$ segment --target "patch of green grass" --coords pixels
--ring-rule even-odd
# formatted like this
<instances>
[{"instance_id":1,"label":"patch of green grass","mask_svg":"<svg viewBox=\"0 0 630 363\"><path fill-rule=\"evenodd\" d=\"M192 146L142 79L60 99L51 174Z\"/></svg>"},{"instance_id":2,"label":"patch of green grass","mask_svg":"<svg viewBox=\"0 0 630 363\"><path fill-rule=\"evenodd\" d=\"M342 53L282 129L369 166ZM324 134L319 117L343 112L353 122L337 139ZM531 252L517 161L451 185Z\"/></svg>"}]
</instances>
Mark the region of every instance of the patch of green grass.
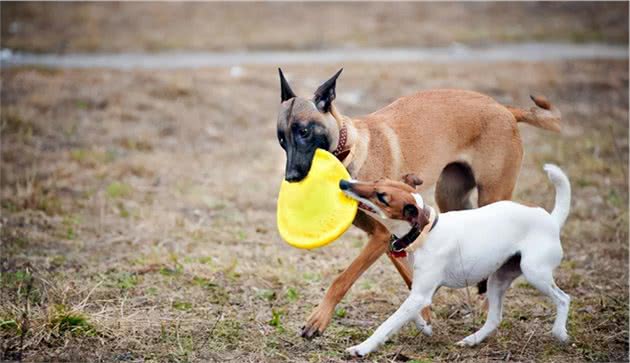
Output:
<instances>
[{"instance_id":1,"label":"patch of green grass","mask_svg":"<svg viewBox=\"0 0 630 363\"><path fill-rule=\"evenodd\" d=\"M155 287L148 287L146 290L148 294L152 295L154 296L158 294L158 289Z\"/></svg>"},{"instance_id":2,"label":"patch of green grass","mask_svg":"<svg viewBox=\"0 0 630 363\"><path fill-rule=\"evenodd\" d=\"M19 328L19 326L16 319L14 318L0 318L0 330L6 331L13 334L17 335L20 333Z\"/></svg>"},{"instance_id":3,"label":"patch of green grass","mask_svg":"<svg viewBox=\"0 0 630 363\"><path fill-rule=\"evenodd\" d=\"M19 210L18 206L12 201L7 199L1 201L1 207L11 213L14 213L18 211Z\"/></svg>"},{"instance_id":4,"label":"patch of green grass","mask_svg":"<svg viewBox=\"0 0 630 363\"><path fill-rule=\"evenodd\" d=\"M620 208L625 204L622 197L620 195L616 189L610 189L609 191L606 199L608 204L614 207L619 208Z\"/></svg>"},{"instance_id":5,"label":"patch of green grass","mask_svg":"<svg viewBox=\"0 0 630 363\"><path fill-rule=\"evenodd\" d=\"M261 289L256 292L257 297L267 301L272 301L276 299L276 293L274 290L268 289Z\"/></svg>"},{"instance_id":6,"label":"patch of green grass","mask_svg":"<svg viewBox=\"0 0 630 363\"><path fill-rule=\"evenodd\" d=\"M299 297L298 293L296 289L292 287L289 287L287 290L286 295L287 299L291 302L293 302L297 301Z\"/></svg>"},{"instance_id":7,"label":"patch of green grass","mask_svg":"<svg viewBox=\"0 0 630 363\"><path fill-rule=\"evenodd\" d=\"M119 142L120 146L124 148L129 150L138 151L149 152L153 150L153 146L149 141L143 140L136 140L128 138L124 138Z\"/></svg>"},{"instance_id":8,"label":"patch of green grass","mask_svg":"<svg viewBox=\"0 0 630 363\"><path fill-rule=\"evenodd\" d=\"M62 223L65 227L65 229L63 233L63 237L69 240L74 240L77 236L76 228L79 224L80 222L78 217L73 216L69 215L71 216L65 216Z\"/></svg>"},{"instance_id":9,"label":"patch of green grass","mask_svg":"<svg viewBox=\"0 0 630 363\"><path fill-rule=\"evenodd\" d=\"M332 324L327 330L331 336L337 337L341 337L349 342L358 344L366 339L370 336L371 332L369 329L365 329L360 327L348 326L344 326L337 324Z\"/></svg>"},{"instance_id":10,"label":"patch of green grass","mask_svg":"<svg viewBox=\"0 0 630 363\"><path fill-rule=\"evenodd\" d=\"M240 230L236 232L236 238L241 241L244 241L247 237L247 233L245 232L246 231Z\"/></svg>"},{"instance_id":11,"label":"patch of green grass","mask_svg":"<svg viewBox=\"0 0 630 363\"><path fill-rule=\"evenodd\" d=\"M230 264L225 268L223 270L227 277L234 281L235 280L236 280L240 277L240 273L236 272L236 268L238 264L238 260L237 258L233 258Z\"/></svg>"},{"instance_id":12,"label":"patch of green grass","mask_svg":"<svg viewBox=\"0 0 630 363\"><path fill-rule=\"evenodd\" d=\"M520 289L525 289L530 290L537 291L535 287L534 287L525 280L522 280L516 284L516 287Z\"/></svg>"},{"instance_id":13,"label":"patch of green grass","mask_svg":"<svg viewBox=\"0 0 630 363\"><path fill-rule=\"evenodd\" d=\"M172 303L172 307L177 310L184 311L190 311L192 308L192 303L185 301L175 301Z\"/></svg>"},{"instance_id":14,"label":"patch of green grass","mask_svg":"<svg viewBox=\"0 0 630 363\"><path fill-rule=\"evenodd\" d=\"M64 265L66 263L67 259L65 255L55 255L50 257L50 262L52 266L60 267Z\"/></svg>"},{"instance_id":15,"label":"patch of green grass","mask_svg":"<svg viewBox=\"0 0 630 363\"><path fill-rule=\"evenodd\" d=\"M34 127L31 123L24 120L20 114L12 110L8 110L4 109L0 116L0 131L4 134L13 134L17 133L22 134L27 134L32 137Z\"/></svg>"},{"instance_id":16,"label":"patch of green grass","mask_svg":"<svg viewBox=\"0 0 630 363\"><path fill-rule=\"evenodd\" d=\"M205 289L208 290L208 302L215 304L225 304L228 300L229 296L225 288L209 280L210 279L195 276L192 280L192 283Z\"/></svg>"},{"instance_id":17,"label":"patch of green grass","mask_svg":"<svg viewBox=\"0 0 630 363\"><path fill-rule=\"evenodd\" d=\"M181 274L182 270L181 264L175 268L165 267L161 267L159 271L160 274L164 276L168 276L171 277L176 276Z\"/></svg>"},{"instance_id":18,"label":"patch of green grass","mask_svg":"<svg viewBox=\"0 0 630 363\"><path fill-rule=\"evenodd\" d=\"M120 274L119 275L116 280L116 286L121 289L124 290L131 289L138 285L138 276L135 274L127 272L124 272Z\"/></svg>"},{"instance_id":19,"label":"patch of green grass","mask_svg":"<svg viewBox=\"0 0 630 363\"><path fill-rule=\"evenodd\" d=\"M206 287L211 284L210 280L207 278L200 277L195 275L191 281L194 285L195 285L203 287Z\"/></svg>"},{"instance_id":20,"label":"patch of green grass","mask_svg":"<svg viewBox=\"0 0 630 363\"><path fill-rule=\"evenodd\" d=\"M306 272L302 274L304 280L310 282L317 282L321 280L321 276L319 273L313 272Z\"/></svg>"},{"instance_id":21,"label":"patch of green grass","mask_svg":"<svg viewBox=\"0 0 630 363\"><path fill-rule=\"evenodd\" d=\"M89 322L87 317L81 313L73 311L62 304L58 304L53 307L49 317L49 323L51 330L60 335L63 335L67 333L74 335L83 335L92 336L96 334L96 331L93 325Z\"/></svg>"},{"instance_id":22,"label":"patch of green grass","mask_svg":"<svg viewBox=\"0 0 630 363\"><path fill-rule=\"evenodd\" d=\"M374 283L371 281L366 279L360 283L360 288L365 290L369 290L373 288L374 287Z\"/></svg>"},{"instance_id":23,"label":"patch of green grass","mask_svg":"<svg viewBox=\"0 0 630 363\"><path fill-rule=\"evenodd\" d=\"M61 201L58 196L49 191L49 193L39 190L34 193L33 198L33 202L27 203L25 210L30 208L42 211L48 215L54 215L63 213Z\"/></svg>"},{"instance_id":24,"label":"patch of green grass","mask_svg":"<svg viewBox=\"0 0 630 363\"><path fill-rule=\"evenodd\" d=\"M83 110L88 109L90 103L84 100L76 100L75 103L76 107L79 109Z\"/></svg>"},{"instance_id":25,"label":"patch of green grass","mask_svg":"<svg viewBox=\"0 0 630 363\"><path fill-rule=\"evenodd\" d=\"M196 260L200 263L210 265L212 264L213 260L211 256L202 256L204 257L200 257Z\"/></svg>"},{"instance_id":26,"label":"patch of green grass","mask_svg":"<svg viewBox=\"0 0 630 363\"><path fill-rule=\"evenodd\" d=\"M20 299L27 299L33 304L38 304L41 300L41 293L36 283L36 280L28 270L19 269L16 271L10 271L0 272L0 290L4 294L8 293Z\"/></svg>"},{"instance_id":27,"label":"patch of green grass","mask_svg":"<svg viewBox=\"0 0 630 363\"><path fill-rule=\"evenodd\" d=\"M117 208L119 212L120 217L124 218L128 218L130 216L130 212L127 210L122 202L118 202L120 203L117 203Z\"/></svg>"},{"instance_id":28,"label":"patch of green grass","mask_svg":"<svg viewBox=\"0 0 630 363\"><path fill-rule=\"evenodd\" d=\"M133 191L132 187L127 184L118 181L114 181L107 186L106 192L109 197L114 199L117 198L129 197Z\"/></svg>"},{"instance_id":29,"label":"patch of green grass","mask_svg":"<svg viewBox=\"0 0 630 363\"><path fill-rule=\"evenodd\" d=\"M269 320L269 325L275 327L277 331L282 332L284 331L284 326L283 328L282 323L281 319L283 314L284 316L284 311L280 310L272 309L272 317L270 321Z\"/></svg>"},{"instance_id":30,"label":"patch of green grass","mask_svg":"<svg viewBox=\"0 0 630 363\"><path fill-rule=\"evenodd\" d=\"M232 319L224 318L224 319L217 321L210 341L216 343L227 345L227 348L234 348L238 346L241 341L242 335L244 331L242 325L239 321Z\"/></svg>"},{"instance_id":31,"label":"patch of green grass","mask_svg":"<svg viewBox=\"0 0 630 363\"><path fill-rule=\"evenodd\" d=\"M84 166L93 168L100 165L112 162L115 158L115 153L111 151L103 151L88 149L75 149L71 150L69 155L71 160L75 161Z\"/></svg>"}]
</instances>

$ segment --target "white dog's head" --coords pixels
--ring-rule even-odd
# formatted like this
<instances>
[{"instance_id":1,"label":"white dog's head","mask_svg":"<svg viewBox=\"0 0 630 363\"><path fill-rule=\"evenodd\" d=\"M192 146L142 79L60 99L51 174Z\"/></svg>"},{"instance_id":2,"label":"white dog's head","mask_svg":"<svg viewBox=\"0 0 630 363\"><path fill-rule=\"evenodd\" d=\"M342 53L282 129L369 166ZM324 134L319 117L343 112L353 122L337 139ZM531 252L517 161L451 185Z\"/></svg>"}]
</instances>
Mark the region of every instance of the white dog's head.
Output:
<instances>
[{"instance_id":1,"label":"white dog's head","mask_svg":"<svg viewBox=\"0 0 630 363\"><path fill-rule=\"evenodd\" d=\"M356 200L360 203L359 209L376 214L383 219L399 220L406 221L413 226L421 229L429 222L430 210L425 204L420 194L415 190L416 186L422 185L422 181L416 176L412 174L407 174L402 178L402 182L386 179L382 179L372 182L367 182L352 180L340 180L340 187L347 196Z\"/></svg>"}]
</instances>

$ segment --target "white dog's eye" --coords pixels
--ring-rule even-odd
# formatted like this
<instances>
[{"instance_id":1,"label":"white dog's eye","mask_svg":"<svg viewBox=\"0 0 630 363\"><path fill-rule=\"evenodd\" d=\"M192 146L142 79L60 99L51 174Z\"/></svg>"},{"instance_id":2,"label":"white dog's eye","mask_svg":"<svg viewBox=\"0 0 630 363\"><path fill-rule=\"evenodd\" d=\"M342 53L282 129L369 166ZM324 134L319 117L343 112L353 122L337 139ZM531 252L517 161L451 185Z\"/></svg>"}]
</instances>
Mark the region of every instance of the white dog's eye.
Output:
<instances>
[{"instance_id":1,"label":"white dog's eye","mask_svg":"<svg viewBox=\"0 0 630 363\"><path fill-rule=\"evenodd\" d=\"M389 205L387 199L387 197L385 193L381 193L377 192L376 195L378 200L382 203L386 205Z\"/></svg>"}]
</instances>

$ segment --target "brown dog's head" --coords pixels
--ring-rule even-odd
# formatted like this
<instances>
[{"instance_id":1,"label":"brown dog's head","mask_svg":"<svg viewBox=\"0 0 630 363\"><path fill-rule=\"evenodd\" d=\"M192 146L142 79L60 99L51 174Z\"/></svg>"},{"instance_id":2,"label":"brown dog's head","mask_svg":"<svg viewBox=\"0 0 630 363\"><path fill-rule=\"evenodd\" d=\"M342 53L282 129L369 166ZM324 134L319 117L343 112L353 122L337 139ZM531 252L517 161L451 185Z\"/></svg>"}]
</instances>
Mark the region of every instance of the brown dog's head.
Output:
<instances>
[{"instance_id":1,"label":"brown dog's head","mask_svg":"<svg viewBox=\"0 0 630 363\"><path fill-rule=\"evenodd\" d=\"M316 90L312 99L303 98L295 95L280 69L279 70L281 89L281 102L277 125L277 134L279 143L285 151L287 158L285 172L285 179L290 182L298 182L305 178L310 169L313 157L317 148L332 151L336 148L339 140L340 125L331 113L332 103L336 95L335 89L336 81L342 70L338 71L334 76L324 83Z\"/></svg>"},{"instance_id":2,"label":"brown dog's head","mask_svg":"<svg viewBox=\"0 0 630 363\"><path fill-rule=\"evenodd\" d=\"M430 211L424 202L421 196L417 193L415 188L423 183L417 176L411 174L407 174L402 177L403 182L400 182L387 179L382 179L372 182L351 181L341 180L339 184L340 188L345 194L361 203L360 208L379 215L384 219L388 219L405 220L411 224L416 225L421 229L429 222Z\"/></svg>"}]
</instances>

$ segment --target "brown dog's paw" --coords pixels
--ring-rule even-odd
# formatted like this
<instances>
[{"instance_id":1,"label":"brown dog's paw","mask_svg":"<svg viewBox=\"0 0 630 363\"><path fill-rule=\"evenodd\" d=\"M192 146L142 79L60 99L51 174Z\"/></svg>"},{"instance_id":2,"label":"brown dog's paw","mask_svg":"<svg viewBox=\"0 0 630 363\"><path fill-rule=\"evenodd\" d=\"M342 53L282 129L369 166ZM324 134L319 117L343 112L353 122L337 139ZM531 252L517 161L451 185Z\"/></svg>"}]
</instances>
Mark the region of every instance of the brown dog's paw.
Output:
<instances>
[{"instance_id":1,"label":"brown dog's paw","mask_svg":"<svg viewBox=\"0 0 630 363\"><path fill-rule=\"evenodd\" d=\"M332 317L332 311L325 311L318 307L312 313L309 317L306 323L302 328L300 334L302 338L310 339L315 337L321 335L328 325Z\"/></svg>"}]
</instances>

